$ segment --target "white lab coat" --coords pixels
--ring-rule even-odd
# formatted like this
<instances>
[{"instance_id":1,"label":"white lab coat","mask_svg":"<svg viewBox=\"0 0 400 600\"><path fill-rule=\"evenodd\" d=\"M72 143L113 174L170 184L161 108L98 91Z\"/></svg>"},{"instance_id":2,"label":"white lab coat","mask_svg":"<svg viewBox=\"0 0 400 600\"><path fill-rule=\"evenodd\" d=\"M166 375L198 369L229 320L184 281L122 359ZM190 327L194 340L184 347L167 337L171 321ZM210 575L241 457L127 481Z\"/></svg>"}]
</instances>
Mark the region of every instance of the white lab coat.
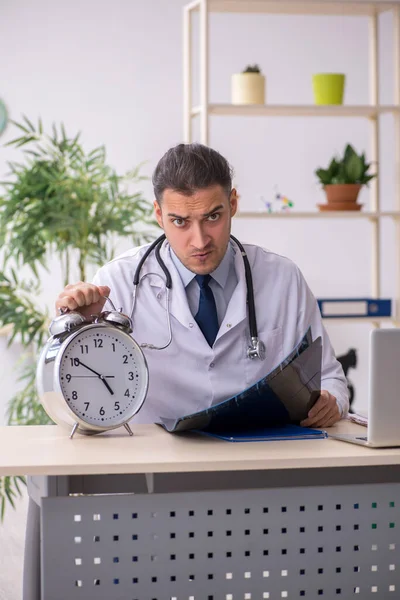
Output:
<instances>
[{"instance_id":1,"label":"white lab coat","mask_svg":"<svg viewBox=\"0 0 400 600\"><path fill-rule=\"evenodd\" d=\"M149 368L149 386L147 398L141 410L134 418L134 423L156 423L160 417L175 418L207 408L242 391L268 373L287 356L311 325L313 339L321 335L323 344L322 387L335 395L342 414L346 414L348 409L348 395L346 381L340 363L335 359L332 347L322 323L317 303L297 266L290 260L254 245L245 245L252 271L258 332L266 348L266 360L250 359L246 356L249 339L245 274L242 256L235 245L235 265L238 281L213 347L209 346L190 311L184 286L170 256L168 243L164 242L161 254L172 276L172 288L170 296L170 309L172 333L172 342L166 350L143 349ZM164 345L168 338L165 305L165 278L153 252L143 266L141 276L149 273L138 286L136 306L133 316L133 337L139 343L152 343L158 346ZM96 285L108 285L111 290L110 296L114 304L129 315L132 307L133 277L139 260L147 246L127 251L100 269L93 280Z\"/></svg>"}]
</instances>

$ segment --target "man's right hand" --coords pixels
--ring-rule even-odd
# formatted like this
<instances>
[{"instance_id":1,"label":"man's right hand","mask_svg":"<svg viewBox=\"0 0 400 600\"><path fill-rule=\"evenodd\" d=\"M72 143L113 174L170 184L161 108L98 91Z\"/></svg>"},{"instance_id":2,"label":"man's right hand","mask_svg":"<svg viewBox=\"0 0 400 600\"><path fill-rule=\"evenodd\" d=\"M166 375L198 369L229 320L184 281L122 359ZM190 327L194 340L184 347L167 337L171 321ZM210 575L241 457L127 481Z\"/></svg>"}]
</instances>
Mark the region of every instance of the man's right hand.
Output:
<instances>
[{"instance_id":1,"label":"man's right hand","mask_svg":"<svg viewBox=\"0 0 400 600\"><path fill-rule=\"evenodd\" d=\"M67 285L58 297L55 304L57 312L62 308L66 308L72 311L77 311L86 318L101 312L106 301L106 296L110 295L110 288L107 286L96 286L92 284L81 282Z\"/></svg>"}]
</instances>

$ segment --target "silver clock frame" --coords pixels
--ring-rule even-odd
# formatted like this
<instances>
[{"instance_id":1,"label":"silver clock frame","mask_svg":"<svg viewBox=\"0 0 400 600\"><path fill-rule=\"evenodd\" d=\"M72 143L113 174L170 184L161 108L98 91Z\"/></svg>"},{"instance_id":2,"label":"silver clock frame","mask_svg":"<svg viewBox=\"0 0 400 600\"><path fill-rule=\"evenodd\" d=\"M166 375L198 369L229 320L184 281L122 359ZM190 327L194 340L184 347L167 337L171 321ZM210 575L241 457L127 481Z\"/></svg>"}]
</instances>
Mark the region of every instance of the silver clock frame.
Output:
<instances>
[{"instance_id":1,"label":"silver clock frame","mask_svg":"<svg viewBox=\"0 0 400 600\"><path fill-rule=\"evenodd\" d=\"M76 432L86 435L92 435L119 428L123 426L129 434L133 435L128 423L132 417L138 413L144 404L147 395L149 382L149 374L147 362L143 352L134 339L120 327L97 321L93 323L87 323L80 325L72 330L50 337L43 349L39 357L36 374L36 384L39 397L46 412L55 423L72 428L70 435L71 439ZM84 331L98 329L118 330L119 334L127 338L127 342L133 345L138 355L143 358L145 368L144 373L145 380L143 397L138 408L128 415L126 419L116 425L96 425L88 423L73 412L69 406L62 392L60 378L60 369L62 357L73 340Z\"/></svg>"}]
</instances>

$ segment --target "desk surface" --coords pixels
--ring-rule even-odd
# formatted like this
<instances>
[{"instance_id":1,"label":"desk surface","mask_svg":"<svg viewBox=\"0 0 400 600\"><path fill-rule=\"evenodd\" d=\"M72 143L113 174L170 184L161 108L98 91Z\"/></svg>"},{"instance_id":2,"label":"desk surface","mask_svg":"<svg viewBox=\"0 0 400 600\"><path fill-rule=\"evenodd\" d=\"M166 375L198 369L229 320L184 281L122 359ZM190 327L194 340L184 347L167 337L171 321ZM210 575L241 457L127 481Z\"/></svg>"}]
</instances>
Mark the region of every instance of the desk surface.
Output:
<instances>
[{"instance_id":1,"label":"desk surface","mask_svg":"<svg viewBox=\"0 0 400 600\"><path fill-rule=\"evenodd\" d=\"M230 443L194 434L169 434L156 425L140 425L133 427L134 437L129 437L123 428L93 437L76 435L71 441L66 430L56 426L26 426L0 427L0 475L68 475L91 474L182 472L252 470L391 465L400 464L400 448L375 450L330 439L275 442ZM366 428L347 422L341 422L332 429L342 432L366 433Z\"/></svg>"}]
</instances>

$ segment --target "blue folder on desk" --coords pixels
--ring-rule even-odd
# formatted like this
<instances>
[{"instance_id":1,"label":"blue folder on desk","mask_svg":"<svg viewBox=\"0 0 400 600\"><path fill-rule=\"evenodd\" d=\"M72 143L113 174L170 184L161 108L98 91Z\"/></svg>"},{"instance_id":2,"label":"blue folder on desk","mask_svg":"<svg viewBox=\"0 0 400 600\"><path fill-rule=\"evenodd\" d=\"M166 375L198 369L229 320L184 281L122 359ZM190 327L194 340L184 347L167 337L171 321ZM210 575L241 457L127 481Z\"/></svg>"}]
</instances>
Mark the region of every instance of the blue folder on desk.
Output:
<instances>
[{"instance_id":1,"label":"blue folder on desk","mask_svg":"<svg viewBox=\"0 0 400 600\"><path fill-rule=\"evenodd\" d=\"M237 431L231 432L226 431L218 433L205 430L194 430L194 432L204 435L213 437L227 441L234 442L274 441L285 441L303 439L320 439L327 438L328 434L322 430L307 428L292 424L288 424L281 427L277 427L254 429L238 432Z\"/></svg>"},{"instance_id":2,"label":"blue folder on desk","mask_svg":"<svg viewBox=\"0 0 400 600\"><path fill-rule=\"evenodd\" d=\"M291 439L325 437L324 432L294 426L307 417L308 413L320 394L322 349L321 338L312 341L310 328L300 342L285 360L272 371L249 388L240 393L205 410L176 419L160 418L159 422L169 433L174 433L192 430L232 441L242 441L276 439Z\"/></svg>"}]
</instances>

